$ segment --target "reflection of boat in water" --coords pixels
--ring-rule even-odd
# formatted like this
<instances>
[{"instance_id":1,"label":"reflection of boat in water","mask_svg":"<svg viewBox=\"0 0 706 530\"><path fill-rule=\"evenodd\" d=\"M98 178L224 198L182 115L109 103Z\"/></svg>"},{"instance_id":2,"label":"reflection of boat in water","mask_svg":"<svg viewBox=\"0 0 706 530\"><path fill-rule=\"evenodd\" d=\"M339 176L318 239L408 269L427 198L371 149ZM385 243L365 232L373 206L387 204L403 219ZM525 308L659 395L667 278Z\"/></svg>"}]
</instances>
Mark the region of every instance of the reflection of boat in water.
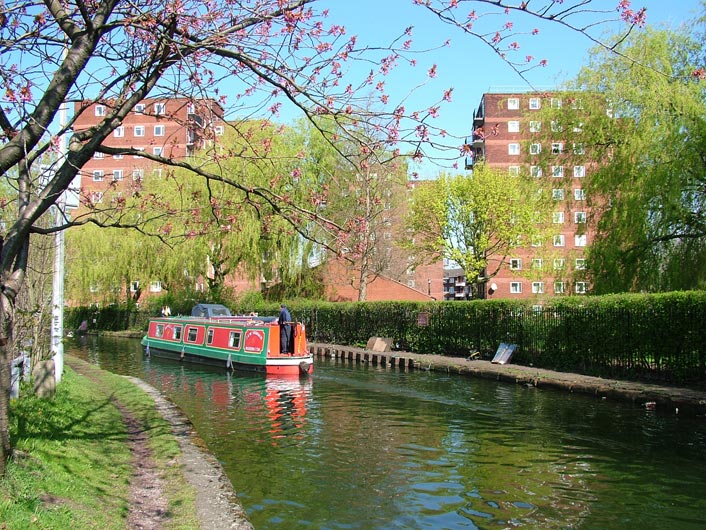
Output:
<instances>
[{"instance_id":1,"label":"reflection of boat in water","mask_svg":"<svg viewBox=\"0 0 706 530\"><path fill-rule=\"evenodd\" d=\"M232 316L227 308L213 304L200 304L193 309L192 316L156 317L150 321L147 335L142 340L146 354L224 367L231 369L243 369L280 375L309 374L313 372L313 356L307 349L305 326L299 322L290 323L292 328L291 339L288 350L294 353L280 353L280 328L276 317Z\"/></svg>"}]
</instances>

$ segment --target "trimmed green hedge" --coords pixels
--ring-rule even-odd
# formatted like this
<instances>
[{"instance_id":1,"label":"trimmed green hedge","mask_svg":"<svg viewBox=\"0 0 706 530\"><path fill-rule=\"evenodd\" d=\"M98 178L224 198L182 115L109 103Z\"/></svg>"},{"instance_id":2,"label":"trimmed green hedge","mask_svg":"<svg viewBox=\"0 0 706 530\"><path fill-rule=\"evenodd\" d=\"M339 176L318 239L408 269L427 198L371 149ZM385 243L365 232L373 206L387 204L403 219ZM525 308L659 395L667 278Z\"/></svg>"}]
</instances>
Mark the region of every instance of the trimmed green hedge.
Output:
<instances>
[{"instance_id":1,"label":"trimmed green hedge","mask_svg":"<svg viewBox=\"0 0 706 530\"><path fill-rule=\"evenodd\" d=\"M478 352L482 358L491 359L502 341L519 345L511 362L539 367L594 375L704 385L706 379L706 292L691 291L648 295L625 294L596 297L567 297L552 299L539 306L530 301L499 300L459 302L368 302L334 303L299 301L287 303L292 315L306 324L308 341L347 345L364 346L371 336L392 337L395 350L463 357L467 357ZM125 315L113 309L99 311L97 328L113 330L128 322L146 329L147 314ZM262 315L278 315L279 304L268 303L253 307L234 307L235 311L245 313L256 311ZM86 315L78 310L69 310L72 325L77 327L81 319L74 318L74 314Z\"/></svg>"}]
</instances>

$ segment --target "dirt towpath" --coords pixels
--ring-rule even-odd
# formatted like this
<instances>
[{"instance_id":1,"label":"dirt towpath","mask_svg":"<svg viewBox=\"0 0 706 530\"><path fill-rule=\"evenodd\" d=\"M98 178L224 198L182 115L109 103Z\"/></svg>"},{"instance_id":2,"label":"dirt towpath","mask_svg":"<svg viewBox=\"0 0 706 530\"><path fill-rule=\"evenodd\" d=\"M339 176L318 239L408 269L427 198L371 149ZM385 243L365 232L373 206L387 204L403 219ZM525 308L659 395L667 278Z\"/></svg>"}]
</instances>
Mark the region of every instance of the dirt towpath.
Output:
<instances>
[{"instance_id":1,"label":"dirt towpath","mask_svg":"<svg viewBox=\"0 0 706 530\"><path fill-rule=\"evenodd\" d=\"M681 387L668 386L631 381L617 380L549 370L513 364L494 364L489 361L402 352L376 352L360 348L321 343L310 343L309 348L316 356L335 357L400 367L453 373L544 388L554 388L570 392L594 395L598 398L625 401L656 410L671 413L706 415L706 391Z\"/></svg>"}]
</instances>

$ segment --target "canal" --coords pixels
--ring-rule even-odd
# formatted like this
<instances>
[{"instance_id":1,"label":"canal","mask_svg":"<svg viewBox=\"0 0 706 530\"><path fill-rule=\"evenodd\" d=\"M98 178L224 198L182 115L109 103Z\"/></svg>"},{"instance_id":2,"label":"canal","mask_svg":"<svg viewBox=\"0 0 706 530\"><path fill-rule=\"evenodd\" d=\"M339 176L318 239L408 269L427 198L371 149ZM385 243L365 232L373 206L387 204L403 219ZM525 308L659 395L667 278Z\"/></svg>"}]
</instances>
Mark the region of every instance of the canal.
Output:
<instances>
[{"instance_id":1,"label":"canal","mask_svg":"<svg viewBox=\"0 0 706 530\"><path fill-rule=\"evenodd\" d=\"M138 340L90 337L70 339L65 351L115 373L139 377L163 392L183 410L224 468L256 530L339 529L502 529L509 528L607 530L703 530L706 526L706 419L647 411L641 407L553 391L424 371L410 372L318 359L312 378L284 380L213 370L153 358L145 360Z\"/></svg>"}]
</instances>

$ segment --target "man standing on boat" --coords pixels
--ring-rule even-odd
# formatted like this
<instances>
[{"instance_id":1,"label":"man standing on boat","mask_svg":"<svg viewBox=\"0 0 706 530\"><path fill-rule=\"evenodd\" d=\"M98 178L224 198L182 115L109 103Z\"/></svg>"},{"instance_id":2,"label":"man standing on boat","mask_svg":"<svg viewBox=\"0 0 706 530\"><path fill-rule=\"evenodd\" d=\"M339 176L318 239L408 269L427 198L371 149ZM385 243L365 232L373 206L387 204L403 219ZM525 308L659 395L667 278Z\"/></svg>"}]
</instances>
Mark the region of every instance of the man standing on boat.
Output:
<instances>
[{"instance_id":1,"label":"man standing on boat","mask_svg":"<svg viewBox=\"0 0 706 530\"><path fill-rule=\"evenodd\" d=\"M279 317L278 319L278 323L280 327L280 352L284 354L294 353L290 351L291 333L292 329L291 322L292 319L290 313L284 304L281 304Z\"/></svg>"}]
</instances>

